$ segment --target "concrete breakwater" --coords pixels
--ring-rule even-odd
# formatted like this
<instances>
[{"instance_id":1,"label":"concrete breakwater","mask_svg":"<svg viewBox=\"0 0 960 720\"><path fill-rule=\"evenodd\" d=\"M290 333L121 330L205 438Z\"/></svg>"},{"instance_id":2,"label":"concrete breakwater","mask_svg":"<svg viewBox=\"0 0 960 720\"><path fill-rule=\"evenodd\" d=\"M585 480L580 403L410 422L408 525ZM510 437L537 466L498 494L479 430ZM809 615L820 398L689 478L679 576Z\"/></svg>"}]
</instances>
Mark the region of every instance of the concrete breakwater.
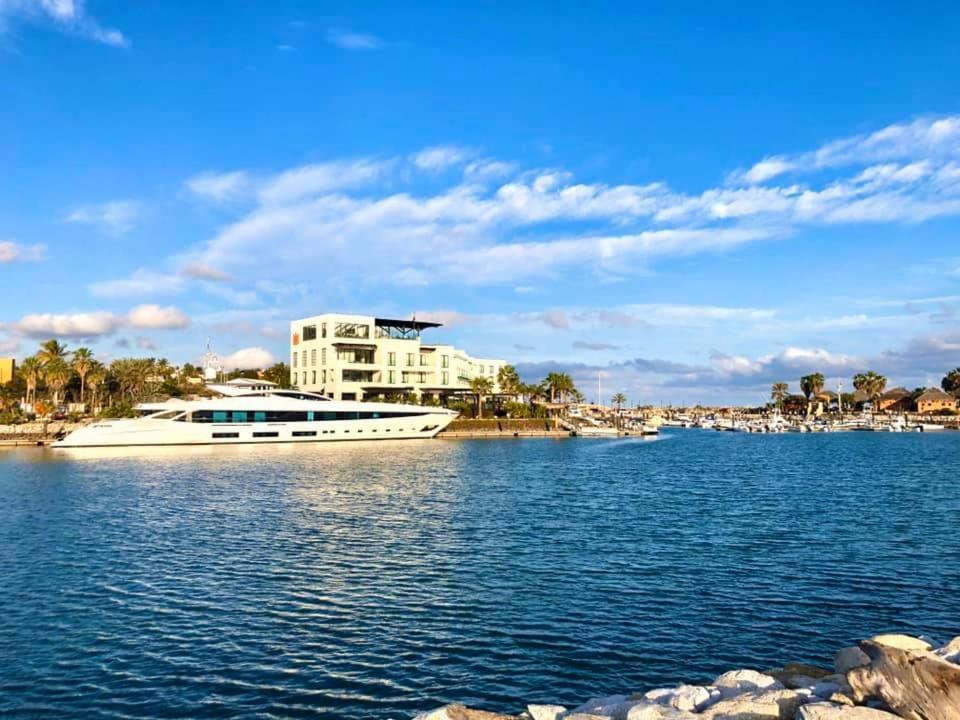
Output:
<instances>
[{"instance_id":1,"label":"concrete breakwater","mask_svg":"<svg viewBox=\"0 0 960 720\"><path fill-rule=\"evenodd\" d=\"M573 709L557 705L533 704L517 715L500 714L453 704L416 716L415 720L899 720L960 720L960 636L939 647L925 639L901 635L880 635L837 651L832 669L791 662L779 668L765 670L739 669L724 673L706 685L680 685L633 694L593 698Z\"/></svg>"},{"instance_id":2,"label":"concrete breakwater","mask_svg":"<svg viewBox=\"0 0 960 720\"><path fill-rule=\"evenodd\" d=\"M13 446L46 444L52 442L58 435L69 433L86 423L72 423L64 421L51 421L49 422L33 422L10 425L0 425L0 445Z\"/></svg>"}]
</instances>

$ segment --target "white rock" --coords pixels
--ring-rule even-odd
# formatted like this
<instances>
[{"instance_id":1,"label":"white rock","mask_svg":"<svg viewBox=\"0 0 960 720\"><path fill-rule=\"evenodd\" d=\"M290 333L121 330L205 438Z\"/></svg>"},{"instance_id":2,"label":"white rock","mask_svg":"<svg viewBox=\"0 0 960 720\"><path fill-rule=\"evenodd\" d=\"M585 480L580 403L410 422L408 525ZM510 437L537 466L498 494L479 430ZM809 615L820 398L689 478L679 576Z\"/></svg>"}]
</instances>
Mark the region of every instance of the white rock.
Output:
<instances>
[{"instance_id":1,"label":"white rock","mask_svg":"<svg viewBox=\"0 0 960 720\"><path fill-rule=\"evenodd\" d=\"M674 688L662 688L649 691L644 695L644 699L650 702L671 707L680 710L698 712L721 698L720 691L715 688L691 685L681 685Z\"/></svg>"},{"instance_id":2,"label":"white rock","mask_svg":"<svg viewBox=\"0 0 960 720\"><path fill-rule=\"evenodd\" d=\"M632 708L628 714L627 720L695 720L701 716L690 712L681 710L665 705L641 703Z\"/></svg>"},{"instance_id":3,"label":"white rock","mask_svg":"<svg viewBox=\"0 0 960 720\"><path fill-rule=\"evenodd\" d=\"M875 643L904 650L916 652L923 652L931 650L932 646L924 640L910 636L901 634L885 634L874 636L871 640Z\"/></svg>"},{"instance_id":4,"label":"white rock","mask_svg":"<svg viewBox=\"0 0 960 720\"><path fill-rule=\"evenodd\" d=\"M566 713L563 717L570 718L578 714L585 714L609 718L613 720L626 720L631 709L635 706L645 701L639 700L631 700L622 695L615 695L601 698L592 698L582 705Z\"/></svg>"},{"instance_id":5,"label":"white rock","mask_svg":"<svg viewBox=\"0 0 960 720\"><path fill-rule=\"evenodd\" d=\"M744 693L767 689L783 689L784 685L771 676L749 669L742 669L727 672L719 676L714 680L713 684L719 691L722 697L726 699Z\"/></svg>"},{"instance_id":6,"label":"white rock","mask_svg":"<svg viewBox=\"0 0 960 720\"><path fill-rule=\"evenodd\" d=\"M780 720L793 720L798 707L808 700L799 691L788 689L769 689L744 694L718 702L705 710L698 716L704 720L738 720L742 718Z\"/></svg>"},{"instance_id":7,"label":"white rock","mask_svg":"<svg viewBox=\"0 0 960 720\"><path fill-rule=\"evenodd\" d=\"M527 706L527 712L530 716L532 720L558 720L567 710L564 706L556 705L539 705L531 704Z\"/></svg>"},{"instance_id":8,"label":"white rock","mask_svg":"<svg viewBox=\"0 0 960 720\"><path fill-rule=\"evenodd\" d=\"M413 720L449 720L449 717L446 711L446 706L434 710L416 715Z\"/></svg>"},{"instance_id":9,"label":"white rock","mask_svg":"<svg viewBox=\"0 0 960 720\"><path fill-rule=\"evenodd\" d=\"M854 707L829 703L812 703L800 707L796 714L796 720L900 720L898 716L877 709L860 706Z\"/></svg>"},{"instance_id":10,"label":"white rock","mask_svg":"<svg viewBox=\"0 0 960 720\"><path fill-rule=\"evenodd\" d=\"M812 694L827 701L834 693L842 692L844 688L839 683L832 681L822 681L815 684L811 688Z\"/></svg>"},{"instance_id":11,"label":"white rock","mask_svg":"<svg viewBox=\"0 0 960 720\"><path fill-rule=\"evenodd\" d=\"M854 668L870 664L870 658L857 646L841 648L837 653L834 660L834 667L838 673L845 674Z\"/></svg>"},{"instance_id":12,"label":"white rock","mask_svg":"<svg viewBox=\"0 0 960 720\"><path fill-rule=\"evenodd\" d=\"M956 664L960 664L960 636L957 636L945 645L939 648L935 652L935 654L948 661Z\"/></svg>"}]
</instances>

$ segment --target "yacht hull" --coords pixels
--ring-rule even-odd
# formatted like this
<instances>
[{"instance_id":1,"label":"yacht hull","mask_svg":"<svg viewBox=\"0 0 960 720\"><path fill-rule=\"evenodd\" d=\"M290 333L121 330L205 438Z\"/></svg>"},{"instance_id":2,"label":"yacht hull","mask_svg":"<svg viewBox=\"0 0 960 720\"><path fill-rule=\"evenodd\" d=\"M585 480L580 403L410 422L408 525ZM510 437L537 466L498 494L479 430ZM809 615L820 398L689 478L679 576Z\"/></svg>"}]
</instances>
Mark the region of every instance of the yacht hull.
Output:
<instances>
[{"instance_id":1,"label":"yacht hull","mask_svg":"<svg viewBox=\"0 0 960 720\"><path fill-rule=\"evenodd\" d=\"M437 412L405 417L295 422L206 423L178 422L145 418L101 421L77 430L53 444L54 448L161 446L180 445L210 445L359 441L433 438L457 416L448 412Z\"/></svg>"}]
</instances>

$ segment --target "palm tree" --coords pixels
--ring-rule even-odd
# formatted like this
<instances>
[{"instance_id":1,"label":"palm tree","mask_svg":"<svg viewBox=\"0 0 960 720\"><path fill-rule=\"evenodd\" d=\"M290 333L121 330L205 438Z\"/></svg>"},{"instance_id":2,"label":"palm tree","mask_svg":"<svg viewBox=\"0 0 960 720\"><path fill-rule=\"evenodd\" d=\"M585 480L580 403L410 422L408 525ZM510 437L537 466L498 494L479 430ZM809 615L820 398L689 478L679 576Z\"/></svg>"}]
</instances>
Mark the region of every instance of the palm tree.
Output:
<instances>
[{"instance_id":1,"label":"palm tree","mask_svg":"<svg viewBox=\"0 0 960 720\"><path fill-rule=\"evenodd\" d=\"M875 404L877 399L883 392L887 383L887 378L872 371L858 374L853 378L853 384L855 388L867 394L870 398L871 402Z\"/></svg>"},{"instance_id":2,"label":"palm tree","mask_svg":"<svg viewBox=\"0 0 960 720\"><path fill-rule=\"evenodd\" d=\"M941 381L941 387L946 392L955 394L960 391L960 367L957 367L946 374Z\"/></svg>"},{"instance_id":3,"label":"palm tree","mask_svg":"<svg viewBox=\"0 0 960 720\"><path fill-rule=\"evenodd\" d=\"M60 394L65 386L69 383L73 372L70 366L61 358L54 356L44 364L43 374L47 384L52 392L52 403L55 409L60 402Z\"/></svg>"},{"instance_id":4,"label":"palm tree","mask_svg":"<svg viewBox=\"0 0 960 720\"><path fill-rule=\"evenodd\" d=\"M482 411L483 399L485 395L489 395L493 389L493 383L490 378L482 376L474 377L470 382L470 387L472 392L476 395L477 411L477 418L482 419Z\"/></svg>"},{"instance_id":5,"label":"palm tree","mask_svg":"<svg viewBox=\"0 0 960 720\"><path fill-rule=\"evenodd\" d=\"M627 398L622 392L618 392L612 396L611 401L617 408L617 425L619 429L620 425L621 415L622 406L627 402Z\"/></svg>"},{"instance_id":6,"label":"palm tree","mask_svg":"<svg viewBox=\"0 0 960 720\"><path fill-rule=\"evenodd\" d=\"M42 367L39 360L36 356L32 356L25 359L19 368L25 380L27 391L26 399L28 403L32 405L36 402L36 393L37 385L41 375Z\"/></svg>"},{"instance_id":7,"label":"palm tree","mask_svg":"<svg viewBox=\"0 0 960 720\"><path fill-rule=\"evenodd\" d=\"M789 394L789 387L787 383L783 382L773 383L771 390L771 398L776 404L778 410L782 411L783 402Z\"/></svg>"},{"instance_id":8,"label":"palm tree","mask_svg":"<svg viewBox=\"0 0 960 720\"><path fill-rule=\"evenodd\" d=\"M555 403L557 394L559 387L562 384L561 373L552 372L548 374L543 383L549 391L549 399L551 404Z\"/></svg>"},{"instance_id":9,"label":"palm tree","mask_svg":"<svg viewBox=\"0 0 960 720\"><path fill-rule=\"evenodd\" d=\"M105 367L99 361L93 360L91 362L87 377L87 383L91 391L92 399L91 408L99 408L98 397L98 391L100 387L104 385L107 379L107 372Z\"/></svg>"},{"instance_id":10,"label":"palm tree","mask_svg":"<svg viewBox=\"0 0 960 720\"><path fill-rule=\"evenodd\" d=\"M85 396L86 378L90 371L94 361L93 354L87 347L81 347L73 352L72 365L74 370L80 378L81 389L80 390L80 402L85 403Z\"/></svg>"},{"instance_id":11,"label":"palm tree","mask_svg":"<svg viewBox=\"0 0 960 720\"><path fill-rule=\"evenodd\" d=\"M501 393L506 395L513 396L520 394L521 382L518 374L513 365L504 365L499 370L497 376L497 380Z\"/></svg>"},{"instance_id":12,"label":"palm tree","mask_svg":"<svg viewBox=\"0 0 960 720\"><path fill-rule=\"evenodd\" d=\"M813 394L813 388L812 375L801 376L799 385L801 390L808 402Z\"/></svg>"},{"instance_id":13,"label":"palm tree","mask_svg":"<svg viewBox=\"0 0 960 720\"><path fill-rule=\"evenodd\" d=\"M57 360L65 361L69 351L66 346L61 344L55 339L51 339L40 344L40 349L36 355L41 364L45 366L50 362Z\"/></svg>"},{"instance_id":14,"label":"palm tree","mask_svg":"<svg viewBox=\"0 0 960 720\"><path fill-rule=\"evenodd\" d=\"M816 397L823 389L825 383L825 379L822 373L817 372L808 376L813 397Z\"/></svg>"}]
</instances>

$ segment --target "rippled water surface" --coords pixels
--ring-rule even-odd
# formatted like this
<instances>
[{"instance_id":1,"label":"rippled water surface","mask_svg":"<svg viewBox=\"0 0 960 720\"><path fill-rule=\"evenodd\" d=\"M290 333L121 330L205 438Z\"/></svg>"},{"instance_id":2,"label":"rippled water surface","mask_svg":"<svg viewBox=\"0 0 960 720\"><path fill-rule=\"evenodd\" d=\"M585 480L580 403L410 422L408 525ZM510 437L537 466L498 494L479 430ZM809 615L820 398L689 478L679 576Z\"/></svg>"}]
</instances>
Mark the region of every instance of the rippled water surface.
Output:
<instances>
[{"instance_id":1,"label":"rippled water surface","mask_svg":"<svg viewBox=\"0 0 960 720\"><path fill-rule=\"evenodd\" d=\"M527 701L580 702L592 694L629 691L682 680L702 680L733 666L767 666L790 659L827 663L837 647L878 631L922 632L942 637L960 634L960 434L843 434L763 436L676 430L655 440L426 441L219 448L127 454L65 454L38 450L0 452L0 715L27 717L290 717L399 718L453 700L516 711Z\"/></svg>"}]
</instances>

